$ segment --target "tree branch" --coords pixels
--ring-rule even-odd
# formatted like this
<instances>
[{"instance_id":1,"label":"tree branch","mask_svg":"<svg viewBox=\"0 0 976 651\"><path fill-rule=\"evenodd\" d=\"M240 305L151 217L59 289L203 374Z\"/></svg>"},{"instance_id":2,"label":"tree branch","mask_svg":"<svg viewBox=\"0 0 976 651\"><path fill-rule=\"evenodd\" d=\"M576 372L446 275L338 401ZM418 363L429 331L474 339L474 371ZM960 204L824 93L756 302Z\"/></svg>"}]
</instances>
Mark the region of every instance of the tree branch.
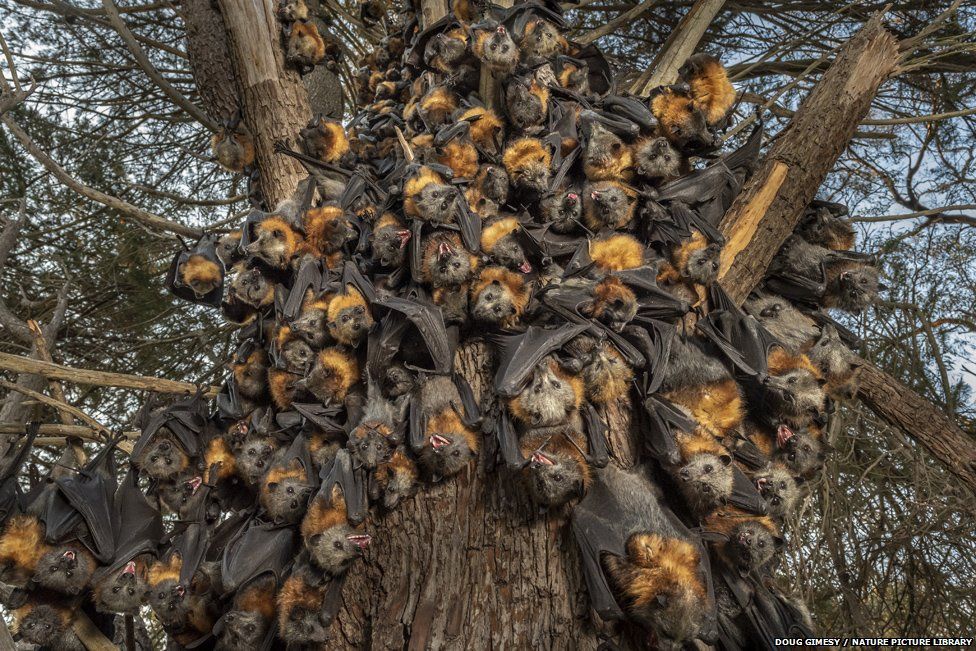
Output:
<instances>
[{"instance_id":1,"label":"tree branch","mask_svg":"<svg viewBox=\"0 0 976 651\"><path fill-rule=\"evenodd\" d=\"M148 58L120 15L118 9L113 0L102 0L102 5L111 25L120 36L140 67L169 99L212 132L218 131L218 127L201 109L191 102L181 93L165 80Z\"/></svg>"},{"instance_id":2,"label":"tree branch","mask_svg":"<svg viewBox=\"0 0 976 651\"><path fill-rule=\"evenodd\" d=\"M675 29L669 36L648 67L632 85L630 91L639 96L645 95L653 88L674 83L679 69L694 51L705 32L724 4L726 0L697 0Z\"/></svg>"},{"instance_id":3,"label":"tree branch","mask_svg":"<svg viewBox=\"0 0 976 651\"><path fill-rule=\"evenodd\" d=\"M171 221L148 212L123 200L90 187L71 177L62 167L37 146L29 136L10 115L2 115L0 119L13 134L28 153L63 184L86 198L116 210L151 229L157 231L169 232L189 237L200 238L204 231Z\"/></svg>"},{"instance_id":4,"label":"tree branch","mask_svg":"<svg viewBox=\"0 0 976 651\"><path fill-rule=\"evenodd\" d=\"M0 352L0 369L21 373L36 374L49 379L55 379L85 385L102 386L151 391L157 393L182 395L195 392L199 388L195 384L159 378L85 369L79 369ZM220 387L206 387L204 395L209 398L215 397L219 391Z\"/></svg>"},{"instance_id":5,"label":"tree branch","mask_svg":"<svg viewBox=\"0 0 976 651\"><path fill-rule=\"evenodd\" d=\"M657 4L658 0L645 0L631 9L622 13L612 20L582 35L575 40L582 44L588 44L602 37L612 33L621 26L634 20Z\"/></svg>"}]
</instances>

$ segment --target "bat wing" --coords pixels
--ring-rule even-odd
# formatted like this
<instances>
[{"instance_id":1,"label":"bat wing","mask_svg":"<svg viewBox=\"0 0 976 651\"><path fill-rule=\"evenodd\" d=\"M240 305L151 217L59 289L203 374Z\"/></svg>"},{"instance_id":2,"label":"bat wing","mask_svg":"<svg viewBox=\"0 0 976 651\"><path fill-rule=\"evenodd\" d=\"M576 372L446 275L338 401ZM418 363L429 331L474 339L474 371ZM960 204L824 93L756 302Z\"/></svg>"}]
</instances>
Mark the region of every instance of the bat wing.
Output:
<instances>
[{"instance_id":1,"label":"bat wing","mask_svg":"<svg viewBox=\"0 0 976 651\"><path fill-rule=\"evenodd\" d=\"M774 341L771 335L761 327L755 319L738 308L718 284L713 284L709 291L711 309L708 315L697 322L696 329L717 347L720 353L741 373L749 377L763 377L766 373L766 353Z\"/></svg>"},{"instance_id":2,"label":"bat wing","mask_svg":"<svg viewBox=\"0 0 976 651\"><path fill-rule=\"evenodd\" d=\"M293 403L292 407L303 420L310 423L315 427L327 433L337 433L345 431L345 425L336 420L335 416L341 414L343 410L341 407L333 406L326 407L318 403Z\"/></svg>"},{"instance_id":3,"label":"bat wing","mask_svg":"<svg viewBox=\"0 0 976 651\"><path fill-rule=\"evenodd\" d=\"M820 326L829 325L833 326L845 344L850 348L856 350L860 348L864 341L858 335L842 324L834 319L827 313L819 308L805 313L810 317Z\"/></svg>"},{"instance_id":4,"label":"bat wing","mask_svg":"<svg viewBox=\"0 0 976 651\"><path fill-rule=\"evenodd\" d=\"M0 474L0 526L16 511L23 510L23 498L18 481L22 468L28 456L39 431L40 423L33 421L27 424L25 441L16 452L12 454Z\"/></svg>"},{"instance_id":5,"label":"bat wing","mask_svg":"<svg viewBox=\"0 0 976 651\"><path fill-rule=\"evenodd\" d=\"M679 464L681 460L675 437L675 432L693 432L696 426L695 421L666 399L656 395L647 395L643 402L643 413L646 419L644 442L653 457L663 463L671 465Z\"/></svg>"},{"instance_id":6,"label":"bat wing","mask_svg":"<svg viewBox=\"0 0 976 651\"><path fill-rule=\"evenodd\" d=\"M737 438L731 450L732 453L736 460L742 463L751 469L759 469L766 466L769 460L753 442L744 438Z\"/></svg>"},{"instance_id":7,"label":"bat wing","mask_svg":"<svg viewBox=\"0 0 976 651\"><path fill-rule=\"evenodd\" d=\"M80 537L102 564L110 561L114 554L113 517L114 494L116 490L115 467L112 453L119 439L115 439L104 447L75 475L56 479L55 483L63 500L54 501L58 506L74 510L80 517L85 526L78 531Z\"/></svg>"},{"instance_id":8,"label":"bat wing","mask_svg":"<svg viewBox=\"0 0 976 651\"><path fill-rule=\"evenodd\" d=\"M748 512L764 516L767 512L767 507L765 502L753 484L740 468L733 464L733 483L732 494L729 500L729 503Z\"/></svg>"},{"instance_id":9,"label":"bat wing","mask_svg":"<svg viewBox=\"0 0 976 651\"><path fill-rule=\"evenodd\" d=\"M635 291L638 301L638 317L666 321L677 319L688 313L692 309L689 304L673 296L659 287L656 279L657 271L655 265L646 265L633 269L618 271L612 274Z\"/></svg>"},{"instance_id":10,"label":"bat wing","mask_svg":"<svg viewBox=\"0 0 976 651\"><path fill-rule=\"evenodd\" d=\"M663 381L670 353L676 330L672 325L655 319L645 319L641 318L638 324L627 325L621 333L635 345L647 361L645 368L646 385L643 390L648 394L658 391Z\"/></svg>"},{"instance_id":11,"label":"bat wing","mask_svg":"<svg viewBox=\"0 0 976 651\"><path fill-rule=\"evenodd\" d=\"M601 103L604 110L637 125L642 133L649 134L657 128L657 121L646 102L632 96L611 94L604 97Z\"/></svg>"},{"instance_id":12,"label":"bat wing","mask_svg":"<svg viewBox=\"0 0 976 651\"><path fill-rule=\"evenodd\" d=\"M429 354L430 371L440 374L449 373L453 367L453 353L441 310L424 299L418 294L412 292L414 297L389 297L376 300L373 305L401 316L417 331ZM390 328L394 331L398 329L398 325L394 323ZM381 332L378 344L382 345L383 333Z\"/></svg>"},{"instance_id":13,"label":"bat wing","mask_svg":"<svg viewBox=\"0 0 976 651\"><path fill-rule=\"evenodd\" d=\"M506 409L500 407L496 425L496 436L498 443L499 453L504 464L513 471L523 468L526 461L521 452L518 435Z\"/></svg>"},{"instance_id":14,"label":"bat wing","mask_svg":"<svg viewBox=\"0 0 976 651\"><path fill-rule=\"evenodd\" d=\"M324 283L323 272L321 261L309 259L303 263L294 281L280 312L285 319L290 321L298 317L304 301L306 292L310 290L317 295Z\"/></svg>"},{"instance_id":15,"label":"bat wing","mask_svg":"<svg viewBox=\"0 0 976 651\"><path fill-rule=\"evenodd\" d=\"M765 280L764 284L767 289L792 301L807 306L811 309L817 308L826 290L826 274L822 272L818 277L803 276L785 271L771 273Z\"/></svg>"},{"instance_id":16,"label":"bat wing","mask_svg":"<svg viewBox=\"0 0 976 651\"><path fill-rule=\"evenodd\" d=\"M609 453L607 441L607 427L592 404L587 402L583 413L584 425L588 441L589 453L588 462L595 467L603 469L609 462Z\"/></svg>"},{"instance_id":17,"label":"bat wing","mask_svg":"<svg viewBox=\"0 0 976 651\"><path fill-rule=\"evenodd\" d=\"M295 557L297 549L295 528L275 526L252 519L226 545L221 562L221 583L225 594L233 593L248 582L260 576L271 573L279 586L282 582Z\"/></svg>"},{"instance_id":18,"label":"bat wing","mask_svg":"<svg viewBox=\"0 0 976 651\"><path fill-rule=\"evenodd\" d=\"M352 459L347 449L340 449L331 463L323 466L320 474L321 482L318 494L331 498L333 486L340 485L346 505L348 519L353 524L359 524L365 519L368 508L366 489L366 484L363 471L354 469Z\"/></svg>"},{"instance_id":19,"label":"bat wing","mask_svg":"<svg viewBox=\"0 0 976 651\"><path fill-rule=\"evenodd\" d=\"M462 242L469 251L479 251L482 231L482 221L480 216L472 210L462 194L458 192L455 198L455 209Z\"/></svg>"},{"instance_id":20,"label":"bat wing","mask_svg":"<svg viewBox=\"0 0 976 651\"><path fill-rule=\"evenodd\" d=\"M110 570L117 569L136 556L145 553L155 554L159 543L164 533L162 518L159 510L150 503L143 491L139 488L137 474L131 467L120 484L115 494L114 505L115 560Z\"/></svg>"},{"instance_id":21,"label":"bat wing","mask_svg":"<svg viewBox=\"0 0 976 651\"><path fill-rule=\"evenodd\" d=\"M496 335L491 338L500 356L494 382L495 390L500 397L512 397L517 395L537 365L549 354L558 350L569 341L586 330L586 325L568 323L556 328L544 328L530 325L524 333L517 335Z\"/></svg>"}]
</instances>

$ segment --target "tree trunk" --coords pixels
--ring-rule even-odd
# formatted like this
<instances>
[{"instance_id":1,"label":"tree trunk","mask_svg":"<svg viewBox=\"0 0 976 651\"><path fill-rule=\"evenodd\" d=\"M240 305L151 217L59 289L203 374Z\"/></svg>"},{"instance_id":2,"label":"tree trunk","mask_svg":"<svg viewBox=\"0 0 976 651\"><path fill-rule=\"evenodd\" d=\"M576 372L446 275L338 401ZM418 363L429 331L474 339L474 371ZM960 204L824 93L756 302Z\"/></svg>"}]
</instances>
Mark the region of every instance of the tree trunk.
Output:
<instances>
[{"instance_id":1,"label":"tree trunk","mask_svg":"<svg viewBox=\"0 0 976 651\"><path fill-rule=\"evenodd\" d=\"M262 191L270 209L292 196L299 181L307 175L297 161L273 152L276 141L293 143L299 131L311 118L307 92L297 72L285 68L281 28L274 12L275 3L271 0L219 0L234 69L242 91L239 99L245 123L254 141Z\"/></svg>"},{"instance_id":2,"label":"tree trunk","mask_svg":"<svg viewBox=\"0 0 976 651\"><path fill-rule=\"evenodd\" d=\"M721 222L721 229L729 241L723 252L723 266L719 277L725 290L740 303L762 280L773 257L796 226L805 208L813 198L868 111L880 85L896 68L899 56L897 40L883 28L879 14L873 17L841 50L834 63L804 101L793 119L782 133L751 180L737 198Z\"/></svg>"}]
</instances>

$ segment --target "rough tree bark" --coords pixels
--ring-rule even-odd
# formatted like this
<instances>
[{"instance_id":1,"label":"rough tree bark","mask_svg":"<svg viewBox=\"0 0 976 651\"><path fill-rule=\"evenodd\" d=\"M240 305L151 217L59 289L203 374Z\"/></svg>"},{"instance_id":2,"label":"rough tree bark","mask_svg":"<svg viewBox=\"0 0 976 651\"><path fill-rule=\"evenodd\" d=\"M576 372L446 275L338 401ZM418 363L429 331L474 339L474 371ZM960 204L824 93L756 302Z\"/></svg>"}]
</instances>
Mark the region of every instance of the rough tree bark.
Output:
<instances>
[{"instance_id":1,"label":"rough tree bark","mask_svg":"<svg viewBox=\"0 0 976 651\"><path fill-rule=\"evenodd\" d=\"M821 81L805 100L789 125L723 219L721 227L727 238L720 278L723 288L739 303L760 283L773 257L794 229L803 212L870 108L871 101L881 83L898 68L899 42L882 27L880 14L872 18L856 36L847 43ZM949 416L900 382L865 360L858 398L876 414L914 439L976 493L976 440L957 426Z\"/></svg>"},{"instance_id":2,"label":"rough tree bark","mask_svg":"<svg viewBox=\"0 0 976 651\"><path fill-rule=\"evenodd\" d=\"M254 139L262 192L271 208L294 193L297 183L306 175L298 162L274 152L274 144L280 141L293 143L298 131L311 118L307 92L297 72L285 68L280 25L275 15L273 0L218 0L225 25L230 56L242 91L239 100L246 126Z\"/></svg>"},{"instance_id":3,"label":"rough tree bark","mask_svg":"<svg viewBox=\"0 0 976 651\"><path fill-rule=\"evenodd\" d=\"M459 649L464 648L597 648L600 631L593 625L579 568L577 551L563 513L538 514L514 486L513 478L503 470L490 468L490 441L486 437L478 465L454 480L430 487L400 505L394 513L373 515L366 528L375 537L364 562L356 564L347 579L331 648ZM887 57L889 37L881 38L879 24L871 23L863 30L876 38L859 35L815 89L814 99L829 92L846 97L848 122L821 118L822 127L812 139L809 127L791 129L774 151L794 152L799 139L824 148L824 154L813 148L808 159L771 160L753 185L764 186L777 164L790 168L774 189L765 189L767 205L756 208L750 236L742 241L761 240L770 258L780 244L773 241L792 228L798 215L787 225L766 227L765 219L774 219L771 209L791 215L801 195L788 202L777 199L780 189L793 183L791 164L812 188L806 203L819 185L805 166L828 169L842 150L880 82L893 68L885 68L873 82L864 82L864 70L843 61L870 61L878 47ZM244 81L241 102L253 133L267 146L276 138L291 139L308 116L305 98L283 112L272 108L295 97L298 87L291 74L281 71L280 54L263 51L259 60L253 50L277 45L277 31L271 11L260 1L251 6L241 0L220 0L235 69ZM484 345L473 342L458 351L457 369L468 378L485 411L490 410L487 374L491 364ZM633 462L636 437L627 405L617 405L606 414L613 456L625 466ZM281 189L293 187L300 175L281 161L268 160L259 147L259 165L266 183ZM731 285L758 282L764 270L729 263L725 281ZM426 23L447 11L444 0L422 3ZM750 188L743 197L746 205L755 194Z\"/></svg>"}]
</instances>

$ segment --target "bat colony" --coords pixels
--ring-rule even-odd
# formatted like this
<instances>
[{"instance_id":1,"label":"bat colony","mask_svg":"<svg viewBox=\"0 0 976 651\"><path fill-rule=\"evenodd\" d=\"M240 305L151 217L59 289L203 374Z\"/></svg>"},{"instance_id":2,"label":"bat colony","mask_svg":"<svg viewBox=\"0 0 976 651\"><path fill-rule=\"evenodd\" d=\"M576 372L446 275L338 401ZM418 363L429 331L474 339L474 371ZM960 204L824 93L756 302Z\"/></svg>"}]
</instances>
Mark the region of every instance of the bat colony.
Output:
<instances>
[{"instance_id":1,"label":"bat colony","mask_svg":"<svg viewBox=\"0 0 976 651\"><path fill-rule=\"evenodd\" d=\"M858 369L853 337L821 309L863 310L883 287L869 257L849 251L854 237L843 206L816 200L776 259L762 287L740 309L715 282L724 242L716 225L754 168L762 138L761 124L734 152L717 151L736 96L719 60L699 53L682 66L679 83L654 90L648 100L618 93L610 66L597 48L568 41L558 3L522 2L509 9L457 0L450 15L421 31L413 10L389 19L383 3L364 3L361 18L389 33L358 74L358 112L347 126L318 116L278 152L298 159L310 173L292 198L271 210L260 202L254 147L238 116L213 141L214 158L227 170L251 174L255 207L237 233L204 238L174 258L167 284L178 297L219 309L240 328L238 348L214 408L199 396L144 408L129 473L117 484L111 445L76 473L20 493L15 481L33 436L6 465L0 490L0 566L20 639L54 650L84 649L70 624L81 607L98 623L149 605L177 648L324 648L340 604L344 572L372 547L367 518L479 463L517 484L540 508L565 515L578 543L591 605L603 619L627 622L648 645L669 649L697 639L727 650L771 647L773 637L813 634L805 607L783 594L770 580L789 515L830 451L822 430L833 404L856 393ZM280 8L286 61L302 72L336 60L339 47L323 38L303 0L287 0ZM640 465L625 471L609 460L602 410L620 399L632 403L642 442ZM495 367L485 411L453 366L460 343L485 340ZM482 74L499 84L489 107L478 94Z\"/></svg>"}]
</instances>

